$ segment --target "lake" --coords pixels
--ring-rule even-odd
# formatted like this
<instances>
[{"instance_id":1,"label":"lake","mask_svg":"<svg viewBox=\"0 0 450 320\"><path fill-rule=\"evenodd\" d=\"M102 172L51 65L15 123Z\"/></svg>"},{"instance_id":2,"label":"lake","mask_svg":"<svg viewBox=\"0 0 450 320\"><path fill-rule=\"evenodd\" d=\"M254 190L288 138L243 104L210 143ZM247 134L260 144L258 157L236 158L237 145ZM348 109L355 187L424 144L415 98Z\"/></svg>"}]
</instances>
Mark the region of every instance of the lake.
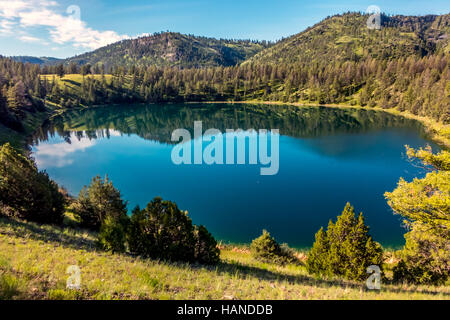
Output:
<instances>
[{"instance_id":1,"label":"lake","mask_svg":"<svg viewBox=\"0 0 450 320\"><path fill-rule=\"evenodd\" d=\"M53 179L75 196L95 175L108 176L129 203L130 212L136 205L144 206L156 196L176 202L180 208L187 211L195 224L204 224L217 240L236 243L248 243L266 229L279 241L298 248L312 246L315 232L342 212L346 202L350 202L357 212L363 212L374 239L386 246L394 247L402 245L404 230L401 225L402 218L394 214L385 201L383 193L394 189L400 177L408 180L426 175L424 170L413 166L406 157L404 145L419 147L429 144L436 150L440 149L425 137L421 125L415 121L373 110L261 105L217 104L177 104L171 105L135 105L111 106L68 112L46 122L35 135L31 144L34 157L40 169L46 170ZM279 169L276 175L260 175L261 166L249 163L238 165L174 164L171 157L175 142L171 141L172 131L182 128L193 134L195 121L202 121L203 131L214 127L224 133L226 129L279 129Z\"/></svg>"}]
</instances>

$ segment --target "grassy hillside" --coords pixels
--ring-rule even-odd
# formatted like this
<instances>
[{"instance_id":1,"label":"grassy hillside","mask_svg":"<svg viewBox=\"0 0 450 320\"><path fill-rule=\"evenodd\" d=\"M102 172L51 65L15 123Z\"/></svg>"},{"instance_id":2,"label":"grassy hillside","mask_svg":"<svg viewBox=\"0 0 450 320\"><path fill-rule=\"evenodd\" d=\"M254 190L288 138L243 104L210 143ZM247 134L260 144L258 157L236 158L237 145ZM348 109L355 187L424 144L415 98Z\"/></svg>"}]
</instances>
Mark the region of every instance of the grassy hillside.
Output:
<instances>
[{"instance_id":1,"label":"grassy hillside","mask_svg":"<svg viewBox=\"0 0 450 320\"><path fill-rule=\"evenodd\" d=\"M0 299L450 299L450 287L417 286L405 285L383 285L380 292L367 290L363 284L339 280L316 279L308 275L303 265L283 267L262 263L253 260L245 248L223 247L221 251L221 262L213 267L146 260L130 256L106 253L96 249L95 235L84 231L39 225L10 219L0 218ZM70 291L65 289L67 277L66 270L69 265L78 265L81 270L81 291Z\"/></svg>"},{"instance_id":2,"label":"grassy hillside","mask_svg":"<svg viewBox=\"0 0 450 320\"><path fill-rule=\"evenodd\" d=\"M309 63L314 61L323 60L335 63L345 61L358 61L370 57L376 59L399 58L413 56L422 56L437 52L449 52L450 14L438 16L434 15L422 16L382 16L382 30L371 30L367 28L366 23L368 16L357 13L350 13L342 15L336 15L326 19L298 34L292 36L259 53L244 63L269 63L273 64L282 63Z\"/></svg>"},{"instance_id":3,"label":"grassy hillside","mask_svg":"<svg viewBox=\"0 0 450 320\"><path fill-rule=\"evenodd\" d=\"M66 64L75 63L80 65L89 63L90 65L101 64L107 67L116 66L149 66L153 65L157 66L200 67L225 66L232 66L240 63L267 47L267 44L241 40L219 40L211 38L193 36L170 32L166 32L129 40L124 40L90 52L64 60Z\"/></svg>"}]
</instances>

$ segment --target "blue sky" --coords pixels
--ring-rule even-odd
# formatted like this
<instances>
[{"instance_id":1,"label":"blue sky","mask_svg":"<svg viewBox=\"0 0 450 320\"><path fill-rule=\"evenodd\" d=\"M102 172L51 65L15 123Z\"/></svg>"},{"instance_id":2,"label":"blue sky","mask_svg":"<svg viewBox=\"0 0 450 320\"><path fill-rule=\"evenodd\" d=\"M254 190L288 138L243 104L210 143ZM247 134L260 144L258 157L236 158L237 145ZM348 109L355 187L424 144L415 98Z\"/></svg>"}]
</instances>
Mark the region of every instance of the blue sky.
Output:
<instances>
[{"instance_id":1,"label":"blue sky","mask_svg":"<svg viewBox=\"0 0 450 320\"><path fill-rule=\"evenodd\" d=\"M0 55L24 55L66 57L88 51L118 40L150 33L168 30L191 34L221 38L276 40L297 33L318 22L327 16L348 11L365 11L371 5L377 5L384 12L391 14L418 15L450 13L450 1L446 0L414 0L382 1L378 0L360 1L318 0L314 1L294 0L221 0L116 0L112 1L98 0L0 0ZM70 7L75 9L66 11Z\"/></svg>"}]
</instances>

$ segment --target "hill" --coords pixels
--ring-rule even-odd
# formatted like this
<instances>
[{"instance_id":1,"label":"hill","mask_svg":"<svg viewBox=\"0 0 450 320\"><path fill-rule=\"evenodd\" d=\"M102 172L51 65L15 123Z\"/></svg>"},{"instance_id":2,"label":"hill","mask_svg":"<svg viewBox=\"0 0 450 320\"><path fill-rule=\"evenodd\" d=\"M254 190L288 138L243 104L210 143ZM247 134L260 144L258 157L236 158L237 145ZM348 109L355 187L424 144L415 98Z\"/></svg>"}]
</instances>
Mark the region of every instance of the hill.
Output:
<instances>
[{"instance_id":1,"label":"hill","mask_svg":"<svg viewBox=\"0 0 450 320\"><path fill-rule=\"evenodd\" d=\"M292 265L284 267L258 262L252 258L245 247L221 246L221 262L213 267L158 261L104 252L97 249L94 234L81 230L40 225L23 221L0 218L0 299L247 299L449 299L450 293L449 288L444 286L406 286L383 285L381 291L367 290L363 284L338 279L332 280L316 279L307 274L305 267ZM78 265L81 270L81 290L77 291L66 290L67 268L72 265Z\"/></svg>"},{"instance_id":2,"label":"hill","mask_svg":"<svg viewBox=\"0 0 450 320\"><path fill-rule=\"evenodd\" d=\"M268 63L274 64L281 63L287 64L296 63L307 64L318 60L333 63L345 61L359 61L369 57L376 59L401 58L413 56L420 57L438 52L449 52L450 20L450 14L443 15L411 16L382 16L381 30L368 30L366 23L368 16L358 13L346 13L346 14L329 17L300 33L292 36L281 41L250 58L248 62L263 64Z\"/></svg>"},{"instance_id":3,"label":"hill","mask_svg":"<svg viewBox=\"0 0 450 320\"><path fill-rule=\"evenodd\" d=\"M94 51L66 59L65 64L75 63L79 65L88 64L94 65L98 64L102 64L107 67L116 66L124 66L128 67L135 66L174 66L186 68L195 67L233 66L240 63L269 46L267 42L255 42L248 40L220 40L212 38L200 37L171 32L157 33L150 36L141 37L136 39L124 40L98 49Z\"/></svg>"},{"instance_id":4,"label":"hill","mask_svg":"<svg viewBox=\"0 0 450 320\"><path fill-rule=\"evenodd\" d=\"M54 65L62 62L63 60L64 59L60 59L51 57L43 57L23 56L12 56L11 59L17 62L26 63L37 64L41 66L46 65Z\"/></svg>"}]
</instances>

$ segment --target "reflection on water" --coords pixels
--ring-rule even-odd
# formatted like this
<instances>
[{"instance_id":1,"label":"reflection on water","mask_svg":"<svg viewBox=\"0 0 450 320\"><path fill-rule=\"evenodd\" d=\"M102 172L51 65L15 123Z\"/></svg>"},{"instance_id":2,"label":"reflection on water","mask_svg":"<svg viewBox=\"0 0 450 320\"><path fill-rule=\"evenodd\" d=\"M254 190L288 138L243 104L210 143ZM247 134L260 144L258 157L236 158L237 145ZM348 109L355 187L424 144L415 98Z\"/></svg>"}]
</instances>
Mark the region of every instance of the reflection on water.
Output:
<instances>
[{"instance_id":1,"label":"reflection on water","mask_svg":"<svg viewBox=\"0 0 450 320\"><path fill-rule=\"evenodd\" d=\"M96 144L95 140L84 135L77 134L76 132L69 132L64 135L64 141L62 142L58 139L53 139L47 135L46 144L37 144L34 149L34 156L38 167L56 167L60 168L72 164L74 161L73 154L78 151L84 152L88 148L92 147ZM121 136L120 131L106 129L104 130L98 130L98 135L104 137L117 136Z\"/></svg>"},{"instance_id":2,"label":"reflection on water","mask_svg":"<svg viewBox=\"0 0 450 320\"><path fill-rule=\"evenodd\" d=\"M403 155L405 143L417 148L428 143L419 124L414 121L373 110L255 105L189 104L185 105L153 105L111 106L66 113L47 122L35 135L31 143L39 168L46 169L52 178L75 194L96 175L108 174L129 202L129 210L138 204L143 206L156 195L174 201L183 209L188 210L195 224L204 224L218 239L236 242L248 242L266 228L281 241L299 247L311 245L316 231L341 212L347 200L364 213L375 239L386 245L400 245L403 241L399 217L393 215L383 196L385 190L392 190L400 177L410 179L425 173L410 165ZM188 165L176 166L171 161L172 142L171 135L175 129L184 128L192 133L194 121L203 121L203 130L215 128L223 132L227 129L280 129L280 170L275 176L259 176L259 166L245 165Z\"/></svg>"},{"instance_id":3,"label":"reflection on water","mask_svg":"<svg viewBox=\"0 0 450 320\"><path fill-rule=\"evenodd\" d=\"M119 132L125 134L135 134L147 140L154 140L159 142L170 143L171 134L175 129L184 128L192 131L194 121L202 120L204 128L214 128L224 131L228 129L279 129L282 135L300 138L312 138L331 135L361 133L377 130L383 128L410 128L422 132L421 125L416 121L396 116L380 111L357 109L344 109L321 107L297 107L291 106L205 104L201 105L149 105L111 106L71 112L56 117L46 123L34 136L33 144L46 140L56 133L68 141L74 139L71 135L75 132L77 139L84 137L92 139L114 136Z\"/></svg>"}]
</instances>

